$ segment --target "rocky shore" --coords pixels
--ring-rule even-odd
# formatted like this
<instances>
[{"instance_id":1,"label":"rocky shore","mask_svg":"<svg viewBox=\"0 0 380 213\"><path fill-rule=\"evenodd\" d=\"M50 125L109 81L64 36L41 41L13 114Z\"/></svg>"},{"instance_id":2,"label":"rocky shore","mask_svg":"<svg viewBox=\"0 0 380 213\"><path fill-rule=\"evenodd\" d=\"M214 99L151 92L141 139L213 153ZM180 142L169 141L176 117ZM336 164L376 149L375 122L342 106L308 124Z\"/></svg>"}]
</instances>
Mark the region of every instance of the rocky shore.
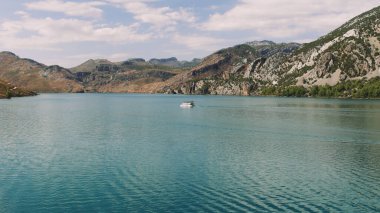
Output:
<instances>
[{"instance_id":1,"label":"rocky shore","mask_svg":"<svg viewBox=\"0 0 380 213\"><path fill-rule=\"evenodd\" d=\"M19 97L30 96L34 96L38 94L34 92L14 86L13 85L4 81L0 80L0 99L9 99L13 97Z\"/></svg>"}]
</instances>

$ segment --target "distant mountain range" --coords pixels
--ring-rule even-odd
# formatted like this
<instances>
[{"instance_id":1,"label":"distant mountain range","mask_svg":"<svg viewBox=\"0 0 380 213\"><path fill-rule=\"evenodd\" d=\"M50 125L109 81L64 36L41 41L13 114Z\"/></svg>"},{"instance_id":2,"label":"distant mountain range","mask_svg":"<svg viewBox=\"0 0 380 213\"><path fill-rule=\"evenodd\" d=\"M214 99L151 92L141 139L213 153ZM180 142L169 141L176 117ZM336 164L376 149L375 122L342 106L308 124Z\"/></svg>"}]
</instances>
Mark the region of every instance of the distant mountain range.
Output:
<instances>
[{"instance_id":1,"label":"distant mountain range","mask_svg":"<svg viewBox=\"0 0 380 213\"><path fill-rule=\"evenodd\" d=\"M29 59L23 59L10 52L0 52L0 78L17 86L38 92L71 92L75 93L90 92L142 92L151 91L145 86L151 83L158 82L162 82L176 75L185 69L189 69L199 63L200 59L195 59L189 62L185 61L179 61L175 58L163 59L152 59L149 61L137 58L121 62L111 62L105 59L89 60L78 66L68 69L56 65L52 66L48 66Z\"/></svg>"},{"instance_id":2,"label":"distant mountain range","mask_svg":"<svg viewBox=\"0 0 380 213\"><path fill-rule=\"evenodd\" d=\"M104 59L96 60L89 60L78 66L70 69L66 69L58 66L47 66L29 59L22 59L10 52L0 52L0 78L5 80L19 87L23 87L38 92L131 92L228 95L264 95L360 97L361 92L363 97L376 97L380 95L380 7L377 7L354 18L330 33L310 43L305 44L291 43L275 43L271 41L255 41L220 50L203 59L195 59L189 62L185 61L179 61L175 58L143 60L138 58L116 63Z\"/></svg>"}]
</instances>

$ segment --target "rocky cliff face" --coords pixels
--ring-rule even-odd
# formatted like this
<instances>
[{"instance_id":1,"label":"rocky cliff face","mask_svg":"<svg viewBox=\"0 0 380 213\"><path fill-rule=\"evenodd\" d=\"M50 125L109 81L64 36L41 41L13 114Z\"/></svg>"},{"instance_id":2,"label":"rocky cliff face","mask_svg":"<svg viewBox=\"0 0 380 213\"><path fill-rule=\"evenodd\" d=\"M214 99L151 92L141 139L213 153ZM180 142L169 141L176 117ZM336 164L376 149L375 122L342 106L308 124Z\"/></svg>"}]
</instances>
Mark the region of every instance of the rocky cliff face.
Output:
<instances>
[{"instance_id":1,"label":"rocky cliff face","mask_svg":"<svg viewBox=\"0 0 380 213\"><path fill-rule=\"evenodd\" d=\"M260 86L268 84L277 84L279 67L283 64L290 55L300 47L300 44L294 43L284 44L286 43L278 44L266 41L260 42L252 42L221 50L207 57L197 66L187 73L177 82L171 82L163 88L163 92L172 93L197 94L232 95L252 95Z\"/></svg>"},{"instance_id":2,"label":"rocky cliff face","mask_svg":"<svg viewBox=\"0 0 380 213\"><path fill-rule=\"evenodd\" d=\"M186 74L182 74L176 81L171 80L162 86L161 91L168 93L201 94L244 95L261 94L262 88L273 87L301 86L307 88L317 85L334 85L351 80L369 79L380 76L380 6L351 20L339 28L313 42L302 45L294 43L286 44L279 44L269 41L257 41L248 43L219 51L204 59L202 63L194 68Z\"/></svg>"},{"instance_id":3,"label":"rocky cliff face","mask_svg":"<svg viewBox=\"0 0 380 213\"><path fill-rule=\"evenodd\" d=\"M293 55L288 60L280 69L285 74L280 77L288 84L295 84L300 86L309 87L313 85L335 85L340 82L348 80L359 79L365 78L369 79L380 75L380 6L359 16L354 18L339 28L315 41L304 45Z\"/></svg>"}]
</instances>

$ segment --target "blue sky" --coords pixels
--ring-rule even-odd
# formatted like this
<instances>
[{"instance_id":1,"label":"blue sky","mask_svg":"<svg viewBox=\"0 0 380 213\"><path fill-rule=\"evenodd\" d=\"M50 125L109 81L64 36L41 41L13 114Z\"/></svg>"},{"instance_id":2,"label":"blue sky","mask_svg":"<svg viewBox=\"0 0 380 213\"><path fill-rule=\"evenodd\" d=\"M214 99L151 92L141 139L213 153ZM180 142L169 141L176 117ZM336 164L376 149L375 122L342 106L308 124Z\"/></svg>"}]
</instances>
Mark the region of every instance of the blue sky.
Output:
<instances>
[{"instance_id":1,"label":"blue sky","mask_svg":"<svg viewBox=\"0 0 380 213\"><path fill-rule=\"evenodd\" d=\"M48 65L56 64L67 67L75 66L89 59L105 58L114 61L121 61L131 58L141 57L146 59L155 58L165 58L174 56L182 60L189 60L206 56L222 48L254 40L272 40L276 42L307 42L315 39L329 32L355 16L374 7L379 5L378 0L366 0L362 1L352 0L166 0L78 0L3 0L0 9L0 51L11 51L23 57L31 58Z\"/></svg>"}]
</instances>

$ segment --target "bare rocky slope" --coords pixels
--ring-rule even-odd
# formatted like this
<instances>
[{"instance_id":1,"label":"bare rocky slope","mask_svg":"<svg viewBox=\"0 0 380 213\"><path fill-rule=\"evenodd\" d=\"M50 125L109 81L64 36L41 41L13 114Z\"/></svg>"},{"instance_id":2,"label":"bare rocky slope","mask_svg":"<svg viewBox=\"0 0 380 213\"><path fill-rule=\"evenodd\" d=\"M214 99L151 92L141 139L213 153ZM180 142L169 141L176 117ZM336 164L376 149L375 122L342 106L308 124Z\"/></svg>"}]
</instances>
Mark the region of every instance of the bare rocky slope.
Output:
<instances>
[{"instance_id":1,"label":"bare rocky slope","mask_svg":"<svg viewBox=\"0 0 380 213\"><path fill-rule=\"evenodd\" d=\"M314 85L321 85L326 84L331 85L335 85L343 81L364 78L372 78L380 75L380 6L361 15L354 18L329 34L315 41L305 45L301 48L285 63L283 68L285 75L280 77L286 78L290 76L296 77L295 81L290 82L307 87Z\"/></svg>"},{"instance_id":2,"label":"bare rocky slope","mask_svg":"<svg viewBox=\"0 0 380 213\"><path fill-rule=\"evenodd\" d=\"M279 75L277 71L290 55L300 47L300 44L294 43L284 44L278 44L267 41L252 42L221 50L207 57L197 66L191 70L176 77L176 80L171 79L168 83L162 87L162 92L171 93L198 94L233 95L250 95L262 85L271 84L276 84Z\"/></svg>"},{"instance_id":3,"label":"bare rocky slope","mask_svg":"<svg viewBox=\"0 0 380 213\"><path fill-rule=\"evenodd\" d=\"M188 72L183 74L175 80L169 81L161 87L162 92L171 93L198 94L245 95L261 95L264 88L273 87L276 92L280 88L292 86L298 86L307 89L317 86L327 85L334 86L353 80L367 80L380 76L380 7L375 8L352 19L339 28L313 42L301 45L296 43L284 44L278 44L268 41L252 42L219 51L205 58L200 65Z\"/></svg>"}]
</instances>

